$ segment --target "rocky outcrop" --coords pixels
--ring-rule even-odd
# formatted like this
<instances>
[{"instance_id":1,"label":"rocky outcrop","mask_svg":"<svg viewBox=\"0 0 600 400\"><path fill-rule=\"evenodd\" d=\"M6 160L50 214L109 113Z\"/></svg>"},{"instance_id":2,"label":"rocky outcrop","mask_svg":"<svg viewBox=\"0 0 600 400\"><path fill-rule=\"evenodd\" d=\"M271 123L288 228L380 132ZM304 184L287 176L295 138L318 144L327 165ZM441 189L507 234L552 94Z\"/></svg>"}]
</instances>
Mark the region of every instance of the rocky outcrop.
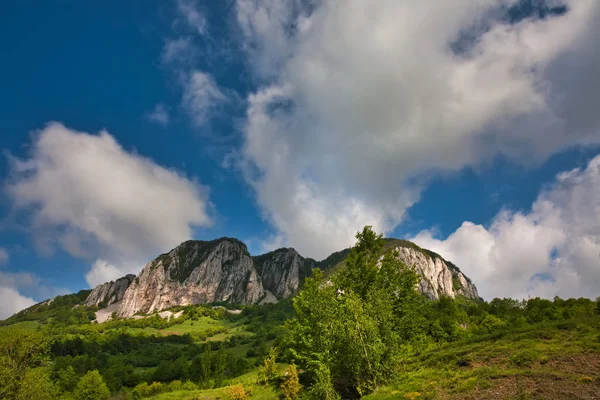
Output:
<instances>
[{"instance_id":1,"label":"rocky outcrop","mask_svg":"<svg viewBox=\"0 0 600 400\"><path fill-rule=\"evenodd\" d=\"M91 292L84 302L84 306L98 306L105 307L122 300L127 289L136 277L131 274L129 274L114 281L107 282L96 287Z\"/></svg>"},{"instance_id":2,"label":"rocky outcrop","mask_svg":"<svg viewBox=\"0 0 600 400\"><path fill-rule=\"evenodd\" d=\"M148 263L127 290L117 315L121 317L129 317L137 313L148 313L162 310L175 306L219 302L227 302L243 304L257 303L264 294L262 283L245 244L236 239L222 238L212 241L187 241L169 252Z\"/></svg>"},{"instance_id":3,"label":"rocky outcrop","mask_svg":"<svg viewBox=\"0 0 600 400\"><path fill-rule=\"evenodd\" d=\"M282 248L260 256L253 257L257 271L261 278L264 289L270 291L278 300L287 298L298 292L301 282L311 270L312 264L302 257L292 248Z\"/></svg>"},{"instance_id":4,"label":"rocky outcrop","mask_svg":"<svg viewBox=\"0 0 600 400\"><path fill-rule=\"evenodd\" d=\"M394 248L398 253L398 258L405 264L410 267L414 267L417 273L421 274L421 280L419 284L420 291L432 299L437 299L441 296L449 296L453 298L458 295L462 295L474 299L479 299L476 287L471 282L458 268L451 263L446 261L437 254L419 248L415 245L410 247L400 246Z\"/></svg>"},{"instance_id":5,"label":"rocky outcrop","mask_svg":"<svg viewBox=\"0 0 600 400\"><path fill-rule=\"evenodd\" d=\"M98 305L104 307L113 304L119 317L130 317L136 314L146 314L167 309L174 306L223 302L242 304L262 304L288 298L299 291L305 278L314 267L335 270L342 267L349 250L338 252L320 262L302 257L292 248L283 248L259 256L251 257L245 244L236 239L222 238L211 241L187 241L147 264L137 277L130 275L99 286L90 293L85 302L86 306ZM397 250L398 258L407 265L415 268L422 278L418 289L434 300L444 295L452 297L463 295L470 298L478 298L477 289L458 268L435 253L422 249L413 243L401 240L388 239L384 248L388 250Z\"/></svg>"}]
</instances>

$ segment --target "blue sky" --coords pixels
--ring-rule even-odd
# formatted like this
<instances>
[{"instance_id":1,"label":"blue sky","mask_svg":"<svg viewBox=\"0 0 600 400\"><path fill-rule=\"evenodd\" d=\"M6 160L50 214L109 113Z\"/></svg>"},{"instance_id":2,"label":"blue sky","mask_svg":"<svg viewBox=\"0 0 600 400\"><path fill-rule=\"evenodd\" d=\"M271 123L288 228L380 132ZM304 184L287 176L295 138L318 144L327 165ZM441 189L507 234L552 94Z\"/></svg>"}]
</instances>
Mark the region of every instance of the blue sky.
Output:
<instances>
[{"instance_id":1,"label":"blue sky","mask_svg":"<svg viewBox=\"0 0 600 400\"><path fill-rule=\"evenodd\" d=\"M350 1L343 8L328 1L238 1L210 2L181 0L148 2L60 2L52 5L29 1L10 1L1 5L0 37L5 61L0 64L1 178L3 194L0 206L0 292L6 315L33 302L140 270L144 263L188 238L207 239L230 235L246 242L253 255L281 246L293 246L304 255L319 259L352 243L353 233L367 223L390 236L410 238L452 260L473 278L483 296L598 296L589 280L600 279L600 198L597 169L600 139L597 114L600 56L594 43L600 6L592 1L564 1L462 0L451 6L426 1L419 5Z\"/></svg>"}]
</instances>

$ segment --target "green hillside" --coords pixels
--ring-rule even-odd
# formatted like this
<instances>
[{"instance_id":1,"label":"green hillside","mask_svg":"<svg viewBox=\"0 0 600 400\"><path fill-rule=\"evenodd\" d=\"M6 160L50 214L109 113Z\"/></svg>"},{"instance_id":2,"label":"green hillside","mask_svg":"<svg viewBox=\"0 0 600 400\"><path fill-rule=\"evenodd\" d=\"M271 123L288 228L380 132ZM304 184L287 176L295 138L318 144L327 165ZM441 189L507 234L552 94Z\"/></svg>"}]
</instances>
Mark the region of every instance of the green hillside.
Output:
<instances>
[{"instance_id":1,"label":"green hillside","mask_svg":"<svg viewBox=\"0 0 600 400\"><path fill-rule=\"evenodd\" d=\"M171 308L179 317L165 320L156 314L128 319L113 319L101 324L93 322L97 308L81 306L88 292L64 296L31 307L0 323L0 399L70 399L79 400L124 399L349 399L353 398L378 399L590 399L600 393L600 299L495 299L489 302L464 298L431 300L414 290L418 276L390 255L380 258L389 248L413 243L384 240L365 227L353 249L332 255L328 263L336 263L340 269L324 276L318 269L306 279L303 290L293 299L263 306L224 304L201 305Z\"/></svg>"}]
</instances>

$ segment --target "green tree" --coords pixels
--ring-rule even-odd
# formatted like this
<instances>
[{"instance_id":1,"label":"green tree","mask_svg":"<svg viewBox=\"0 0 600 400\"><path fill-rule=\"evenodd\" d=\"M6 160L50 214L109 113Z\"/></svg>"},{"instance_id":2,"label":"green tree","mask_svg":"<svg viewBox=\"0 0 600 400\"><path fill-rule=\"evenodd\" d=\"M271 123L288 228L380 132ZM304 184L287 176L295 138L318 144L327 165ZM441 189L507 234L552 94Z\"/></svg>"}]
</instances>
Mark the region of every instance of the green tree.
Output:
<instances>
[{"instance_id":1,"label":"green tree","mask_svg":"<svg viewBox=\"0 0 600 400\"><path fill-rule=\"evenodd\" d=\"M202 355L201 372L201 377L199 380L202 386L208 386L210 380L213 376L212 369L212 365L213 359L211 345L207 345Z\"/></svg>"},{"instance_id":2,"label":"green tree","mask_svg":"<svg viewBox=\"0 0 600 400\"><path fill-rule=\"evenodd\" d=\"M42 368L33 368L26 371L20 385L16 398L18 400L52 400L58 398L58 391L56 387L50 379L49 374Z\"/></svg>"},{"instance_id":3,"label":"green tree","mask_svg":"<svg viewBox=\"0 0 600 400\"><path fill-rule=\"evenodd\" d=\"M259 370L258 377L259 383L263 383L267 384L273 381L275 377L276 373L276 365L277 351L274 347L270 349L269 355L265 358L263 362L263 366Z\"/></svg>"},{"instance_id":4,"label":"green tree","mask_svg":"<svg viewBox=\"0 0 600 400\"><path fill-rule=\"evenodd\" d=\"M339 400L340 398L333 385L331 374L329 370L325 365L321 364L315 372L314 382L311 386L308 392L308 398L312 400Z\"/></svg>"},{"instance_id":5,"label":"green tree","mask_svg":"<svg viewBox=\"0 0 600 400\"><path fill-rule=\"evenodd\" d=\"M8 328L1 333L0 338L0 398L10 398L15 397L21 383L29 369L40 365L46 357L49 346L49 340L47 336L40 332L27 330L18 328Z\"/></svg>"},{"instance_id":6,"label":"green tree","mask_svg":"<svg viewBox=\"0 0 600 400\"><path fill-rule=\"evenodd\" d=\"M192 381L196 382L200 382L204 381L208 378L202 375L204 371L202 357L200 356L196 356L192 361L189 368L189 377Z\"/></svg>"},{"instance_id":7,"label":"green tree","mask_svg":"<svg viewBox=\"0 0 600 400\"><path fill-rule=\"evenodd\" d=\"M389 252L382 255L384 239L367 226L355 236L359 239L346 258L346 267L323 283L323 274L319 269L314 270L312 276L306 279L304 288L294 300L295 318L287 323L288 333L282 342L286 357L297 361L300 366L315 378L320 377L320 385L326 388L329 381L343 397L353 397L367 393L390 378L398 361L402 343L410 341L414 337L427 331L427 320L423 311L425 304L423 297L416 289L419 278L413 270L399 261L397 254Z\"/></svg>"},{"instance_id":8,"label":"green tree","mask_svg":"<svg viewBox=\"0 0 600 400\"><path fill-rule=\"evenodd\" d=\"M67 368L59 370L57 373L57 379L59 387L64 391L69 392L73 391L76 386L78 382L78 377L74 370L72 366L69 365Z\"/></svg>"},{"instance_id":9,"label":"green tree","mask_svg":"<svg viewBox=\"0 0 600 400\"><path fill-rule=\"evenodd\" d=\"M85 374L78 383L73 393L75 400L105 400L110 398L110 392L99 372L96 369Z\"/></svg>"},{"instance_id":10,"label":"green tree","mask_svg":"<svg viewBox=\"0 0 600 400\"><path fill-rule=\"evenodd\" d=\"M295 364L291 364L285 371L285 380L281 385L281 389L285 399L288 400L292 400L297 399L301 389L298 373Z\"/></svg>"},{"instance_id":11,"label":"green tree","mask_svg":"<svg viewBox=\"0 0 600 400\"><path fill-rule=\"evenodd\" d=\"M219 349L216 353L214 357L213 364L213 376L215 383L215 387L219 387L222 383L225 378L225 372L227 365L227 358L224 347L221 345Z\"/></svg>"}]
</instances>

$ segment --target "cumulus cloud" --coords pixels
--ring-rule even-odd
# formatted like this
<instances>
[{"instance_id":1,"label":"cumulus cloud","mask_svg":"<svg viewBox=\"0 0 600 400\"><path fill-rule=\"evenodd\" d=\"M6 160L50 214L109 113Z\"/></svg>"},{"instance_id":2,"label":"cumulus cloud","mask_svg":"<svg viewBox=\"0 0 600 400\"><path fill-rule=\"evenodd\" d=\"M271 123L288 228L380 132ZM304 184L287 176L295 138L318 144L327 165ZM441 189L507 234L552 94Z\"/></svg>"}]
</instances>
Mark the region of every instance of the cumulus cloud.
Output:
<instances>
[{"instance_id":1,"label":"cumulus cloud","mask_svg":"<svg viewBox=\"0 0 600 400\"><path fill-rule=\"evenodd\" d=\"M160 125L165 126L169 124L170 120L170 116L167 108L164 104L158 103L151 112L146 115L147 119Z\"/></svg>"},{"instance_id":2,"label":"cumulus cloud","mask_svg":"<svg viewBox=\"0 0 600 400\"><path fill-rule=\"evenodd\" d=\"M558 175L553 186L540 194L529 213L505 211L500 212L489 227L466 222L444 240L437 239L434 232L424 231L412 239L418 244L437 252L456 263L476 283L483 298L504 297L525 298L529 296L540 296L550 298L556 295L564 297L600 297L600 289L597 284L600 280L600 155L591 160L585 169L577 169Z\"/></svg>"},{"instance_id":3,"label":"cumulus cloud","mask_svg":"<svg viewBox=\"0 0 600 400\"><path fill-rule=\"evenodd\" d=\"M31 217L32 229L42 247L50 249L59 245L75 257L97 257L126 265L134 260L141 262L160 251L169 249L192 236L192 228L210 225L208 189L174 170L165 168L140 155L124 150L106 130L96 135L70 129L58 123L50 123L35 135L30 157L24 160L13 159L11 163L11 178L6 188L15 206L26 211Z\"/></svg>"},{"instance_id":4,"label":"cumulus cloud","mask_svg":"<svg viewBox=\"0 0 600 400\"><path fill-rule=\"evenodd\" d=\"M35 302L32 298L21 295L16 289L10 287L2 286L0 283L0 320L5 319L9 317L15 313L21 310L31 306L35 304Z\"/></svg>"},{"instance_id":5,"label":"cumulus cloud","mask_svg":"<svg viewBox=\"0 0 600 400\"><path fill-rule=\"evenodd\" d=\"M416 201L430 174L480 166L500 153L519 162L539 162L552 153L568 146L600 142L597 114L589 108L600 100L599 92L591 89L598 84L599 51L594 39L598 34L600 7L594 0L564 1L567 11L543 18L533 17L510 23L503 13L516 1L500 0L460 0L456 2L345 1L342 7L337 1L324 1L305 7L302 2L237 0L236 15L259 88L249 96L241 163L248 181L256 191L258 203L280 237L309 256L319 257L352 243L354 232L367 223L382 231L390 231L402 221L405 209ZM574 84L582 90L575 92L570 89Z\"/></svg>"},{"instance_id":6,"label":"cumulus cloud","mask_svg":"<svg viewBox=\"0 0 600 400\"><path fill-rule=\"evenodd\" d=\"M35 274L27 272L10 272L0 271L0 319L4 319L21 310L38 302L33 299L43 300L67 293L66 289L53 286L49 281L41 278Z\"/></svg>"},{"instance_id":7,"label":"cumulus cloud","mask_svg":"<svg viewBox=\"0 0 600 400\"><path fill-rule=\"evenodd\" d=\"M123 265L116 266L107 261L99 258L92 266L85 276L86 281L90 287L94 287L103 283L116 280L124 275L129 273L136 274L139 272L139 265L135 264Z\"/></svg>"},{"instance_id":8,"label":"cumulus cloud","mask_svg":"<svg viewBox=\"0 0 600 400\"><path fill-rule=\"evenodd\" d=\"M9 259L9 255L6 249L0 247L0 265L6 263Z\"/></svg>"}]
</instances>

